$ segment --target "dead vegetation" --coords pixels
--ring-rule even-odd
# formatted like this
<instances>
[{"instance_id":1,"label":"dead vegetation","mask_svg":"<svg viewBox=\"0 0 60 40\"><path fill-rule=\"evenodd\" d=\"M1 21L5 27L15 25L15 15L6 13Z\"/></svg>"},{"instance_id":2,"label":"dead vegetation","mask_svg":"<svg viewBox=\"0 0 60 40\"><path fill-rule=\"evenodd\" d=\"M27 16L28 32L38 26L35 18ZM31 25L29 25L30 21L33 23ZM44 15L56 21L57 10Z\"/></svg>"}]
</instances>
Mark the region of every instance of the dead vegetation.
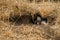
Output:
<instances>
[{"instance_id":1,"label":"dead vegetation","mask_svg":"<svg viewBox=\"0 0 60 40\"><path fill-rule=\"evenodd\" d=\"M7 1L1 0L0 3L0 40L60 40L60 16L59 12L60 14L59 10L60 12L59 6L60 8L60 3L48 2L42 2L39 0L35 1L37 0L33 1L35 0L5 0Z\"/></svg>"}]
</instances>

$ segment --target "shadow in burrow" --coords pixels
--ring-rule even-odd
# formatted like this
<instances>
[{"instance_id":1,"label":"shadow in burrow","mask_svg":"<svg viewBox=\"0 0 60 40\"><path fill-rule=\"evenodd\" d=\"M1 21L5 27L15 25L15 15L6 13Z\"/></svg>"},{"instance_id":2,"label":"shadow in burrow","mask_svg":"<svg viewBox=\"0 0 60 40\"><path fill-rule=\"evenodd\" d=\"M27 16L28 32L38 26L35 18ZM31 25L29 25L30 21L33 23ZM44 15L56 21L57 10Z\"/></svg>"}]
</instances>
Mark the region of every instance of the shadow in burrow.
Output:
<instances>
[{"instance_id":1,"label":"shadow in burrow","mask_svg":"<svg viewBox=\"0 0 60 40\"><path fill-rule=\"evenodd\" d=\"M21 15L14 15L10 14L9 22L13 23L18 26L19 25L23 24L26 25L30 24L39 25L44 24L44 25L48 23L50 25L55 25L55 22L56 18L51 16L45 17L43 18L40 14L39 12L38 12L34 14L32 18L32 15L30 13L24 14L20 16Z\"/></svg>"},{"instance_id":2,"label":"shadow in burrow","mask_svg":"<svg viewBox=\"0 0 60 40\"><path fill-rule=\"evenodd\" d=\"M19 25L24 24L25 25L29 24L33 24L32 16L29 14L22 14L24 15L19 16L21 15L10 15L9 22L13 23L13 24L18 26Z\"/></svg>"}]
</instances>

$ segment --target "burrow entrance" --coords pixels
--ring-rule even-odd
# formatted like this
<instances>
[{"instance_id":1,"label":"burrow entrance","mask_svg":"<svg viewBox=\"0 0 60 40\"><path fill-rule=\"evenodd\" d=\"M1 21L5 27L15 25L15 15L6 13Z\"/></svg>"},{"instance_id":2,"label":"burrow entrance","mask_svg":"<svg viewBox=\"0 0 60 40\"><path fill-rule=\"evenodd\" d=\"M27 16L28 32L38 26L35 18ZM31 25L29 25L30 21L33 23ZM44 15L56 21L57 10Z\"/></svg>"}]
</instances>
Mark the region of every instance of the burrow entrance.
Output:
<instances>
[{"instance_id":1,"label":"burrow entrance","mask_svg":"<svg viewBox=\"0 0 60 40\"><path fill-rule=\"evenodd\" d=\"M28 15L26 14L20 15L22 16L18 15L13 15L15 16L11 15L10 14L9 22L15 23L15 25L28 24L38 24L39 25L48 23L49 25L52 24L54 25L55 23L54 24L55 18L56 17L48 17L44 18L38 13L37 13L33 15L35 17L31 17L33 16L29 14Z\"/></svg>"}]
</instances>

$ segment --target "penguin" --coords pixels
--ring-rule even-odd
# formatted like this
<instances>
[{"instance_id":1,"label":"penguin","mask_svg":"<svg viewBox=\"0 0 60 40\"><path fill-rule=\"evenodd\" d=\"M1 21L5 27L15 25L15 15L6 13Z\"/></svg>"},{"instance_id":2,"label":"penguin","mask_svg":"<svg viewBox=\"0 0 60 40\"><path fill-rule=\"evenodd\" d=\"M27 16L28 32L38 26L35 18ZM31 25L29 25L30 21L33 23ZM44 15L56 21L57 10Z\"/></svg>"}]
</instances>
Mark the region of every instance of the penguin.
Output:
<instances>
[{"instance_id":1,"label":"penguin","mask_svg":"<svg viewBox=\"0 0 60 40\"><path fill-rule=\"evenodd\" d=\"M38 13L34 15L34 19L33 20L34 24L38 24L38 25L42 24L46 25L44 24L47 24L47 18L44 18Z\"/></svg>"},{"instance_id":2,"label":"penguin","mask_svg":"<svg viewBox=\"0 0 60 40\"><path fill-rule=\"evenodd\" d=\"M34 15L34 19L33 20L34 24L40 24L41 23L41 19L42 19L40 14L38 13Z\"/></svg>"}]
</instances>

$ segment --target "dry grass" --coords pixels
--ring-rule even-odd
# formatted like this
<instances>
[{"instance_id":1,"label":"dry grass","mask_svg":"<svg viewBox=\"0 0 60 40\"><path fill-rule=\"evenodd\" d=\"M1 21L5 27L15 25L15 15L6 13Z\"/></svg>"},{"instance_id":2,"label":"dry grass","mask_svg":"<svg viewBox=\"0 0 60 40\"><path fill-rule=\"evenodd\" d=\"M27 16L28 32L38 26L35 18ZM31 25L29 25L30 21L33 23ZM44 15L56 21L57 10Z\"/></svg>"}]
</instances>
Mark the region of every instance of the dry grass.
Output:
<instances>
[{"instance_id":1,"label":"dry grass","mask_svg":"<svg viewBox=\"0 0 60 40\"><path fill-rule=\"evenodd\" d=\"M34 0L31 4L28 0L28 3L27 0L7 0L3 1L5 0L0 0L0 40L60 40L60 3L44 2L39 3L35 3ZM16 15L20 15L20 16L24 14L28 14L28 12L30 16L31 14L33 18L33 15L37 13L38 11L40 13L42 17L46 17L51 16L52 17L56 17L55 25L51 25L49 24L45 25L43 24L39 25L33 24L22 24L18 26L14 25L16 23L11 24L9 21L10 15L14 16L15 18ZM52 20L51 22L53 22Z\"/></svg>"}]
</instances>

